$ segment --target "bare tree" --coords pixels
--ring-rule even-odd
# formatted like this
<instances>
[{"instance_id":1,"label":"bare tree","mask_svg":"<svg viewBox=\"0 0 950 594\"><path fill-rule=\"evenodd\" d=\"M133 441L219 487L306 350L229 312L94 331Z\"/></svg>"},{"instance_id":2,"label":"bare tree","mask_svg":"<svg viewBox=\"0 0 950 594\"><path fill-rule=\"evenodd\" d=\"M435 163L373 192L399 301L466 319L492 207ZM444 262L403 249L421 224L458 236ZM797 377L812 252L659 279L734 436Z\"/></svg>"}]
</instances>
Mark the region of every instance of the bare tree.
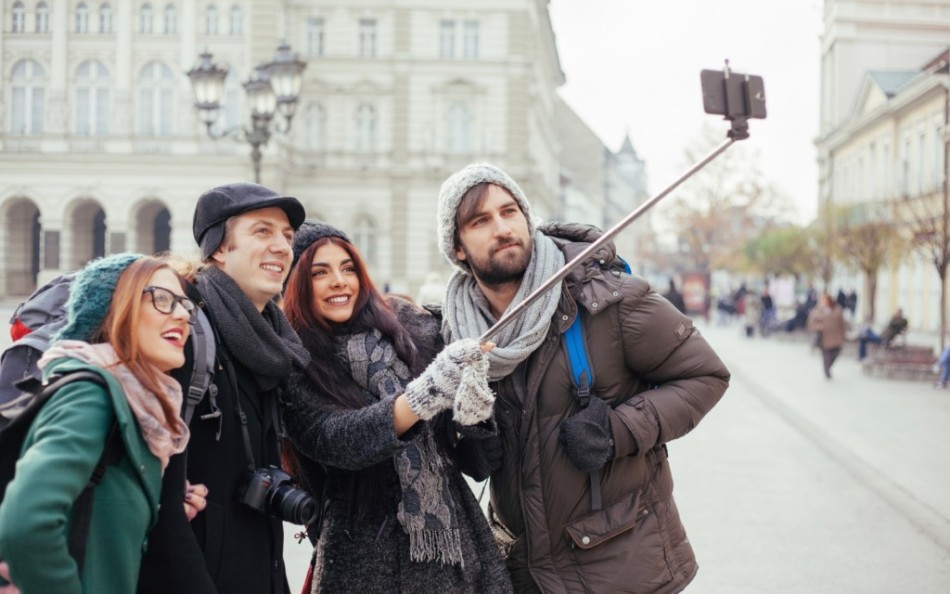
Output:
<instances>
[{"instance_id":1,"label":"bare tree","mask_svg":"<svg viewBox=\"0 0 950 594\"><path fill-rule=\"evenodd\" d=\"M848 207L842 207L835 210L834 231L838 255L842 263L858 270L863 273L865 281L864 293L868 301L867 314L864 321L870 322L874 321L878 273L882 267L899 259L901 249L906 243L895 220L882 209L874 209L865 204Z\"/></svg>"},{"instance_id":2,"label":"bare tree","mask_svg":"<svg viewBox=\"0 0 950 594\"><path fill-rule=\"evenodd\" d=\"M667 210L678 234L680 256L685 267L700 270L709 270L714 267L736 270L740 269L745 261L743 250L746 241L788 219L791 210L788 199L767 183L757 165L757 155L739 143L732 147L682 185L677 191L678 197ZM722 140L721 131L708 126L703 130L702 137L685 149L685 160L691 164L697 162Z\"/></svg>"}]
</instances>

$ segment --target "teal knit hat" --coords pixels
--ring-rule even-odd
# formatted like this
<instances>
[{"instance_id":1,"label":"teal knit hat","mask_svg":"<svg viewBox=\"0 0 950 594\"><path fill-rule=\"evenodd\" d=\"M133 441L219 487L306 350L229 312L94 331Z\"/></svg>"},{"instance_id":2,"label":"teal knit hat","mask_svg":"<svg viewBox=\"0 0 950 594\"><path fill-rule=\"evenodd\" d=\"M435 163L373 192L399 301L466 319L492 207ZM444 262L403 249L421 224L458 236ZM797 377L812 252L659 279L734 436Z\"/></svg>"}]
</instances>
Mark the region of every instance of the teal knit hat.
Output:
<instances>
[{"instance_id":1,"label":"teal knit hat","mask_svg":"<svg viewBox=\"0 0 950 594\"><path fill-rule=\"evenodd\" d=\"M118 279L128 266L144 256L137 253L121 253L91 261L78 272L71 285L67 306L68 324L54 336L53 340L76 340L89 341L101 327L108 312Z\"/></svg>"}]
</instances>

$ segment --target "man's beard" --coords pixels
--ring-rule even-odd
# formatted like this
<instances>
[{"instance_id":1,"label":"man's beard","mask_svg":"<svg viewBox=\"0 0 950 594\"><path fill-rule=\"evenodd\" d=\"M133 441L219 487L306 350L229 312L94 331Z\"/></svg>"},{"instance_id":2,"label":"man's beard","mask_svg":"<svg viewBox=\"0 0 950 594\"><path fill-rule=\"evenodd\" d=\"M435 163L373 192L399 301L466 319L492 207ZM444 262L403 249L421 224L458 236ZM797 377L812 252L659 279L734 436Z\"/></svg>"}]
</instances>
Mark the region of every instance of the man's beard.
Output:
<instances>
[{"instance_id":1,"label":"man's beard","mask_svg":"<svg viewBox=\"0 0 950 594\"><path fill-rule=\"evenodd\" d=\"M523 278L531 257L530 241L527 247L519 240L513 238L507 241L498 242L492 247L487 258L483 259L475 258L463 245L462 249L466 256L466 260L474 276L484 285L495 288L514 283L520 283ZM516 258L505 257L497 261L492 258L499 249L510 245L519 245L522 249Z\"/></svg>"}]
</instances>

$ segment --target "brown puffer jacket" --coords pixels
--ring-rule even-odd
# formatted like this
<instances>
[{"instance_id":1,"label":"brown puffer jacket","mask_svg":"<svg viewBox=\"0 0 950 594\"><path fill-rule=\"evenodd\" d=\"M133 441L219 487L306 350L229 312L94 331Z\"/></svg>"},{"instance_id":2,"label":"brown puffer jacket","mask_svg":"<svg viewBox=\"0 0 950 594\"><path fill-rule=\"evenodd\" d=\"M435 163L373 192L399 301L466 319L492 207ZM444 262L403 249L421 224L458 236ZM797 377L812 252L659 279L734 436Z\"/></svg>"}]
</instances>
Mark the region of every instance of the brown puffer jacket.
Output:
<instances>
[{"instance_id":1,"label":"brown puffer jacket","mask_svg":"<svg viewBox=\"0 0 950 594\"><path fill-rule=\"evenodd\" d=\"M614 263L616 255L612 243L599 250L590 265L577 268L562 284L562 298L545 342L527 359L526 391L523 405L515 392L515 373L494 384L497 419L505 450L502 467L491 476L491 506L496 521L514 540L507 560L516 586L527 583L520 591L613 593L634 592L639 594L681 592L699 569L672 496L672 478L664 444L688 433L719 400L728 386L729 371L689 320L640 278L620 273ZM559 424L578 411L562 336L579 311L594 373L594 394L610 403L616 457L599 472L604 508L592 512L589 475L573 466L559 443ZM568 261L589 245L601 232L591 227L556 224L543 230L560 244Z\"/></svg>"}]
</instances>

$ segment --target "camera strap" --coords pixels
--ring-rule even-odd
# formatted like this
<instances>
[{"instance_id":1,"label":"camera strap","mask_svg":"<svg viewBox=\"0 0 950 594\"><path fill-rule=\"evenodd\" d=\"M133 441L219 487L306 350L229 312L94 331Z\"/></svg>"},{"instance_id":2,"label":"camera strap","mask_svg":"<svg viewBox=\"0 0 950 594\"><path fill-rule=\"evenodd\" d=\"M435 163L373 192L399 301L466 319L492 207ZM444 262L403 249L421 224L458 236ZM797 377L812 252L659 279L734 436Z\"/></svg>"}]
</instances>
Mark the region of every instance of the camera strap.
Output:
<instances>
[{"instance_id":1,"label":"camera strap","mask_svg":"<svg viewBox=\"0 0 950 594\"><path fill-rule=\"evenodd\" d=\"M253 472L257 467L254 456L248 426L247 417L241 405L241 395L233 365L229 357L222 352L226 349L221 349L220 355L226 372L233 391L235 402L235 410L240 422L244 448L248 467Z\"/></svg>"}]
</instances>

